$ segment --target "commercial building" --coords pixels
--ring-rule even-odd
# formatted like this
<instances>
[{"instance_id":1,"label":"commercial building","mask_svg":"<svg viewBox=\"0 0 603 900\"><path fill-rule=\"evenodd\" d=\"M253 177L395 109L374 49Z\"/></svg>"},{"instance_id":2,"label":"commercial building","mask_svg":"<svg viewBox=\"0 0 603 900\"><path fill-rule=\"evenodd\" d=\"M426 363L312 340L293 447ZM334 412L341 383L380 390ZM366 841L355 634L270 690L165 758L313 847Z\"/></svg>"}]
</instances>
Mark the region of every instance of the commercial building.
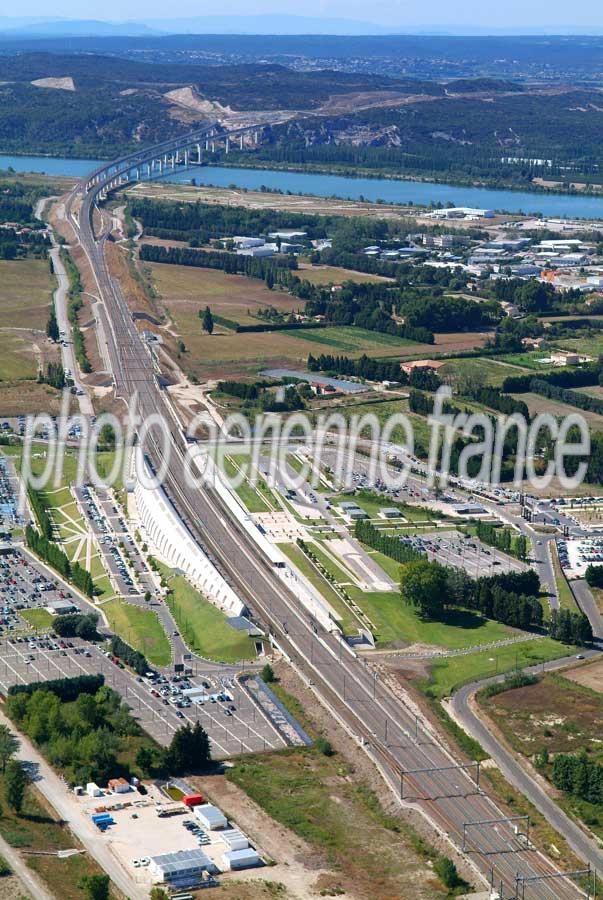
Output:
<instances>
[{"instance_id":1,"label":"commercial building","mask_svg":"<svg viewBox=\"0 0 603 900\"><path fill-rule=\"evenodd\" d=\"M113 793L121 794L130 792L131 786L125 778L121 777L108 780L108 789Z\"/></svg>"},{"instance_id":2,"label":"commercial building","mask_svg":"<svg viewBox=\"0 0 603 900\"><path fill-rule=\"evenodd\" d=\"M245 249L237 249L237 255L244 256L248 256L256 258L263 258L272 257L277 251L276 245L272 244L263 244L260 246L255 246Z\"/></svg>"},{"instance_id":3,"label":"commercial building","mask_svg":"<svg viewBox=\"0 0 603 900\"><path fill-rule=\"evenodd\" d=\"M196 881L202 878L203 873L212 865L209 859L201 849L191 849L159 855L151 858L148 870L155 883L166 883L176 886L192 885Z\"/></svg>"},{"instance_id":4,"label":"commercial building","mask_svg":"<svg viewBox=\"0 0 603 900\"><path fill-rule=\"evenodd\" d=\"M78 612L79 608L72 602L66 599L60 599L49 603L46 607L47 612L55 616L63 615L71 613Z\"/></svg>"},{"instance_id":5,"label":"commercial building","mask_svg":"<svg viewBox=\"0 0 603 900\"><path fill-rule=\"evenodd\" d=\"M232 238L233 243L237 249L249 249L263 246L265 242L263 238L236 236Z\"/></svg>"},{"instance_id":6,"label":"commercial building","mask_svg":"<svg viewBox=\"0 0 603 900\"><path fill-rule=\"evenodd\" d=\"M390 508L382 508L379 513L379 517L386 519L391 519L400 518L401 514L399 509L392 507Z\"/></svg>"}]
</instances>

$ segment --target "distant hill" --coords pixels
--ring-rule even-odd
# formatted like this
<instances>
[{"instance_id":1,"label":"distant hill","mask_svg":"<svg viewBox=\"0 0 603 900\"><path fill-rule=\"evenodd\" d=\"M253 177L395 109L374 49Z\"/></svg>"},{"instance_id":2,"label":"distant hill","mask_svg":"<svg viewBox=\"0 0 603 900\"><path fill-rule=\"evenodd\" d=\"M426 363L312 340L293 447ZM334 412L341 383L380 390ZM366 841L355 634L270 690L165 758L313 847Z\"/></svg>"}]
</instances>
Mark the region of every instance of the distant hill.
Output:
<instances>
[{"instance_id":1,"label":"distant hill","mask_svg":"<svg viewBox=\"0 0 603 900\"><path fill-rule=\"evenodd\" d=\"M26 20L5 19L0 16L0 36L5 39L31 38L78 37L96 36L101 37L135 37L157 35L161 33L145 24L131 22L121 23L115 23L96 20L72 20L62 19Z\"/></svg>"},{"instance_id":2,"label":"distant hill","mask_svg":"<svg viewBox=\"0 0 603 900\"><path fill-rule=\"evenodd\" d=\"M335 18L301 16L278 14L231 16L233 15L205 16L183 18L146 20L150 26L164 32L175 34L186 34L293 35L353 35L357 36L391 34L400 29L396 29L369 22Z\"/></svg>"}]
</instances>

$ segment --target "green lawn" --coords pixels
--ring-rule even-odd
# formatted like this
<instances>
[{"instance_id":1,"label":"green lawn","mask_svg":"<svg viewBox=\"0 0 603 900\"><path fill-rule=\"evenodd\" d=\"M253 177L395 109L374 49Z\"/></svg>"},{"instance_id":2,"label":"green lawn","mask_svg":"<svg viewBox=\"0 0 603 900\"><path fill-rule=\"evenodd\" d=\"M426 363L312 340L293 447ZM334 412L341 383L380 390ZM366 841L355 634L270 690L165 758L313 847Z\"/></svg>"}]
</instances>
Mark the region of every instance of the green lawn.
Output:
<instances>
[{"instance_id":1,"label":"green lawn","mask_svg":"<svg viewBox=\"0 0 603 900\"><path fill-rule=\"evenodd\" d=\"M522 667L537 665L542 662L567 656L577 652L577 648L569 646L545 637L531 641L483 651L463 656L452 657L436 662L430 670L430 677L422 682L422 688L431 695L437 698L449 696L453 691L464 684L492 676L496 674L511 671L517 666Z\"/></svg>"},{"instance_id":2,"label":"green lawn","mask_svg":"<svg viewBox=\"0 0 603 900\"><path fill-rule=\"evenodd\" d=\"M349 587L348 593L352 599L365 613L374 624L378 646L382 647L402 642L410 644L419 643L436 645L448 649L459 649L506 639L512 636L514 632L506 626L484 618L472 611L450 610L444 621L424 621L420 619L414 608L402 601L397 591L389 592L363 592L359 588Z\"/></svg>"},{"instance_id":3,"label":"green lawn","mask_svg":"<svg viewBox=\"0 0 603 900\"><path fill-rule=\"evenodd\" d=\"M76 450L67 447L64 452L62 462L62 470L58 485L54 484L56 465L52 471L52 483L48 485L48 490L53 491L59 489L63 490L77 481L78 463L78 454ZM98 473L101 478L107 478L112 469L116 454L111 451L104 451L96 453L96 465ZM31 459L31 470L34 475L40 475L44 470L46 463L46 445L33 443L32 447L33 453L38 454ZM4 452L14 457L16 466L20 472L21 467L22 445L16 445L2 448ZM114 485L116 491L123 487L123 458L122 464ZM59 497L66 496L61 493Z\"/></svg>"},{"instance_id":4,"label":"green lawn","mask_svg":"<svg viewBox=\"0 0 603 900\"><path fill-rule=\"evenodd\" d=\"M47 630L51 625L53 617L48 611L42 608L34 608L20 611L19 615L26 621L36 630Z\"/></svg>"},{"instance_id":5,"label":"green lawn","mask_svg":"<svg viewBox=\"0 0 603 900\"><path fill-rule=\"evenodd\" d=\"M271 508L267 501L246 478L235 490L237 495L243 504L250 513L258 513L269 512ZM239 473L239 469L235 462L229 457L225 457L223 461L223 467L226 475L232 478L236 477Z\"/></svg>"},{"instance_id":6,"label":"green lawn","mask_svg":"<svg viewBox=\"0 0 603 900\"><path fill-rule=\"evenodd\" d=\"M206 599L181 575L174 575L172 571L159 563L161 573L167 580L172 593L168 598L168 605L188 646L204 658L230 663L254 659L256 655L254 639L228 625L225 615L215 606Z\"/></svg>"},{"instance_id":7,"label":"green lawn","mask_svg":"<svg viewBox=\"0 0 603 900\"><path fill-rule=\"evenodd\" d=\"M110 627L125 641L135 649L143 653L151 664L162 666L170 665L171 658L171 651L170 644L157 615L154 611L133 605L119 599L114 599L108 601L101 606L102 611L107 617Z\"/></svg>"},{"instance_id":8,"label":"green lawn","mask_svg":"<svg viewBox=\"0 0 603 900\"><path fill-rule=\"evenodd\" d=\"M338 584L344 585L354 582L354 575L345 568L343 561L335 562L332 558L321 545L313 542L309 542L310 549L319 561L330 574Z\"/></svg>"},{"instance_id":9,"label":"green lawn","mask_svg":"<svg viewBox=\"0 0 603 900\"><path fill-rule=\"evenodd\" d=\"M411 523L426 523L438 521L443 517L437 513L423 507L417 507L396 501L368 490L361 490L353 494L342 494L332 497L330 501L335 508L340 502L353 501L373 519L378 519L380 510L384 508L397 508L402 518ZM391 520L379 519L384 524L393 527L397 520Z\"/></svg>"},{"instance_id":10,"label":"green lawn","mask_svg":"<svg viewBox=\"0 0 603 900\"><path fill-rule=\"evenodd\" d=\"M329 582L313 564L300 548L292 544L278 544L279 548L303 574L318 592L332 607L337 616L341 627L345 634L356 634L361 623L356 617L352 611Z\"/></svg>"}]
</instances>

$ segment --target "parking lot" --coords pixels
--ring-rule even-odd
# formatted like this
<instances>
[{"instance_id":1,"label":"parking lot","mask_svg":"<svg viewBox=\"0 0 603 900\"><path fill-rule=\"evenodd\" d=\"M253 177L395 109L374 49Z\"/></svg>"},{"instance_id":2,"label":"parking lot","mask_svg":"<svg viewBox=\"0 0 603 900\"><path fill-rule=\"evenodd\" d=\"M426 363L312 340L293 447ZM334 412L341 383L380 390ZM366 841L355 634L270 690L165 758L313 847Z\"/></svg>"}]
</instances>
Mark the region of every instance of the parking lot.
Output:
<instances>
[{"instance_id":1,"label":"parking lot","mask_svg":"<svg viewBox=\"0 0 603 900\"><path fill-rule=\"evenodd\" d=\"M8 537L12 529L24 523L18 513L17 505L18 499L18 482L12 461L0 455L0 532L7 537Z\"/></svg>"},{"instance_id":2,"label":"parking lot","mask_svg":"<svg viewBox=\"0 0 603 900\"><path fill-rule=\"evenodd\" d=\"M568 540L558 540L557 545L560 563L568 576L583 577L589 564L598 565L603 565L603 537L591 537L587 538Z\"/></svg>"},{"instance_id":3,"label":"parking lot","mask_svg":"<svg viewBox=\"0 0 603 900\"><path fill-rule=\"evenodd\" d=\"M127 564L123 550L119 545L119 540L106 515L94 490L88 485L72 489L79 508L86 522L86 526L93 535L98 546L105 567L117 592L123 596L128 596L140 593L140 588Z\"/></svg>"},{"instance_id":4,"label":"parking lot","mask_svg":"<svg viewBox=\"0 0 603 900\"><path fill-rule=\"evenodd\" d=\"M88 674L104 674L106 683L122 696L143 728L161 744L167 745L178 728L187 722L200 721L211 739L213 755L218 759L236 754L285 747L285 740L241 686L233 674L220 674L218 670L205 671L199 663L192 663L192 673L186 680L177 674L170 676L157 674L145 680L135 676L112 660L106 644L94 645L75 639L67 641L50 640L44 635L15 636L0 640L0 688L4 694L11 685Z\"/></svg>"},{"instance_id":5,"label":"parking lot","mask_svg":"<svg viewBox=\"0 0 603 900\"><path fill-rule=\"evenodd\" d=\"M473 578L511 572L525 571L526 567L523 563L491 547L486 547L481 541L457 531L433 532L407 539L409 543L424 551L429 559L436 560L441 563L463 569Z\"/></svg>"},{"instance_id":6,"label":"parking lot","mask_svg":"<svg viewBox=\"0 0 603 900\"><path fill-rule=\"evenodd\" d=\"M28 625L27 612L33 610L44 610L49 604L62 600L71 601L75 607L82 607L82 602L57 578L53 578L45 568L39 564L28 554L19 548L11 547L4 550L0 557L0 635L7 634Z\"/></svg>"}]
</instances>

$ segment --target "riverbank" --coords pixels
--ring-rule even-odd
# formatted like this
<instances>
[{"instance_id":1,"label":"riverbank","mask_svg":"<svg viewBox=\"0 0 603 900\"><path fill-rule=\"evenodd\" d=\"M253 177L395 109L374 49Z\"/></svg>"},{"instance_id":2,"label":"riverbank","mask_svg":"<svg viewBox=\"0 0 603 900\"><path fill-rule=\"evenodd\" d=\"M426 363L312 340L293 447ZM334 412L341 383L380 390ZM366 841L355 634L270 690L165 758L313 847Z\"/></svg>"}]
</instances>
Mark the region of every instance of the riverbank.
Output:
<instances>
[{"instance_id":1,"label":"riverbank","mask_svg":"<svg viewBox=\"0 0 603 900\"><path fill-rule=\"evenodd\" d=\"M603 197L603 184L580 181L580 173L576 173L577 178L565 187L562 182L536 177L530 181L516 181L485 176L474 178L457 173L447 173L445 177L433 172L427 176L421 171L408 170L403 173L386 168L376 170L366 167L355 167L344 164L310 162L299 164L257 159L252 162L244 155L231 151L230 160L223 155L219 159L206 161L205 166L221 168L242 168L260 171L273 171L331 176L353 179L418 183L429 185L526 193L538 195L547 195ZM78 163L91 163L89 169L72 173L80 175L111 158L99 156L73 156L67 152L61 159L72 162L79 168ZM35 154L25 152L0 155L0 172L3 168L2 159L12 158L25 161L37 159L47 160L51 166L57 158L47 154ZM45 174L53 174L52 169Z\"/></svg>"},{"instance_id":2,"label":"riverbank","mask_svg":"<svg viewBox=\"0 0 603 900\"><path fill-rule=\"evenodd\" d=\"M387 169L376 170L364 167L352 167L341 164L316 163L294 164L269 160L249 162L248 158L234 153L232 160L223 158L215 162L209 161L205 164L209 167L236 168L327 175L349 178L364 178L370 180L396 181L451 186L453 187L511 191L539 194L552 194L566 196L584 196L603 197L603 183L590 185L580 181L572 182L573 187L565 187L559 182L536 179L525 182L515 182L493 177L476 179L448 173L445 178L433 173L427 176L420 172L409 171L402 173Z\"/></svg>"},{"instance_id":3,"label":"riverbank","mask_svg":"<svg viewBox=\"0 0 603 900\"><path fill-rule=\"evenodd\" d=\"M310 196L367 202L377 205L400 205L420 210L450 206L466 207L499 211L504 215L520 214L557 218L603 220L603 197L593 197L582 194L573 195L550 192L533 193L516 190L499 190L482 187L464 187L447 183L354 176L348 177L271 168L258 169L247 166L229 166L207 165L195 166L188 170L171 173L170 182L179 183L208 184L220 188L236 188L253 191L260 190L288 195ZM0 169L11 169L16 172L36 172L42 174L82 177L99 164L98 160L76 160L67 158L0 156Z\"/></svg>"}]
</instances>

